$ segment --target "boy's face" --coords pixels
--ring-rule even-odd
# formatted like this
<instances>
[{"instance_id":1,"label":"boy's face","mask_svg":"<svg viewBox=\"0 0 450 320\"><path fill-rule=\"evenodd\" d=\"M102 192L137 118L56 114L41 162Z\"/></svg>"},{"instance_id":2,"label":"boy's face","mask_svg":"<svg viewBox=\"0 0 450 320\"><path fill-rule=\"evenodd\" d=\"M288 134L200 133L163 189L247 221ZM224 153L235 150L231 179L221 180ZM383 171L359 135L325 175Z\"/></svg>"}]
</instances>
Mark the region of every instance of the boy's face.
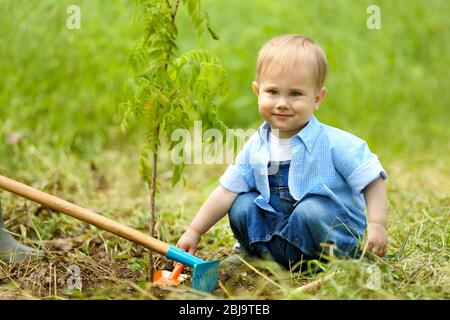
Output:
<instances>
[{"instance_id":1,"label":"boy's face","mask_svg":"<svg viewBox=\"0 0 450 320\"><path fill-rule=\"evenodd\" d=\"M252 89L258 97L259 113L269 124L273 130L273 134L282 139L289 138L296 134L307 124L313 113L319 106L321 101L326 95L327 91L325 87L317 90L313 69L307 66L303 66L294 72L282 72L278 74L270 72L261 77L260 83L252 82Z\"/></svg>"}]
</instances>

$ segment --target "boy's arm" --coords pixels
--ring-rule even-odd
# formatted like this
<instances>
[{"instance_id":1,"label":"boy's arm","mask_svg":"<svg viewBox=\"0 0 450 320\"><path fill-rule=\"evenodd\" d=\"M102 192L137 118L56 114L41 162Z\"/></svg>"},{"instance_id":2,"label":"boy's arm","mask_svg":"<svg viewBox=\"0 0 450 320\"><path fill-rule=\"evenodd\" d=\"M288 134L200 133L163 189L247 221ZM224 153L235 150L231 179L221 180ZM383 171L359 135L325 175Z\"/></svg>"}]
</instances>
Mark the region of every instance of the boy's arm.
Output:
<instances>
[{"instance_id":1,"label":"boy's arm","mask_svg":"<svg viewBox=\"0 0 450 320\"><path fill-rule=\"evenodd\" d=\"M178 241L177 246L191 253L194 253L200 240L201 235L207 231L223 217L227 214L230 208L238 194L230 191L220 185L215 189L213 190L201 207L190 224L187 230Z\"/></svg>"},{"instance_id":2,"label":"boy's arm","mask_svg":"<svg viewBox=\"0 0 450 320\"><path fill-rule=\"evenodd\" d=\"M363 193L366 201L368 218L367 237L363 243L363 247L367 244L369 250L380 257L385 255L387 249L388 241L386 228L387 224L388 208L388 204L385 184L383 178L378 178L363 189Z\"/></svg>"}]
</instances>

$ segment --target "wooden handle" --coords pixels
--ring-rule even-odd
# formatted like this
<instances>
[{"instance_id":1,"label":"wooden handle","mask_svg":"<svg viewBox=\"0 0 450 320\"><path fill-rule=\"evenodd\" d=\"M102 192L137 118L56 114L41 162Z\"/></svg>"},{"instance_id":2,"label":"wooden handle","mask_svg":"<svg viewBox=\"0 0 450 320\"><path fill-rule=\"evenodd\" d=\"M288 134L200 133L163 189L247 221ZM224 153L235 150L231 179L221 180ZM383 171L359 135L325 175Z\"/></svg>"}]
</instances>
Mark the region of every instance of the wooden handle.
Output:
<instances>
[{"instance_id":1,"label":"wooden handle","mask_svg":"<svg viewBox=\"0 0 450 320\"><path fill-rule=\"evenodd\" d=\"M96 213L76 205L16 181L0 175L0 188L26 198L35 202L39 203L44 206L71 216L77 219L93 225L101 229L108 231L163 255L165 255L169 249L170 245L134 229L119 223Z\"/></svg>"}]
</instances>

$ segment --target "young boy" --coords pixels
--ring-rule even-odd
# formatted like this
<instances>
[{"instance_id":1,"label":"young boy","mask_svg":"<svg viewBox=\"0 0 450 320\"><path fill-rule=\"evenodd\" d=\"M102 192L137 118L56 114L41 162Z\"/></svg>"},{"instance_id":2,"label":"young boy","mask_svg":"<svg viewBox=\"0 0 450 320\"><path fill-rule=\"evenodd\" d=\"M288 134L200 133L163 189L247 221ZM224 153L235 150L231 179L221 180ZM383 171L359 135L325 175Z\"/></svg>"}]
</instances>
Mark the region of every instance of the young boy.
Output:
<instances>
[{"instance_id":1,"label":"young boy","mask_svg":"<svg viewBox=\"0 0 450 320\"><path fill-rule=\"evenodd\" d=\"M321 123L315 118L314 113L328 92L323 86L327 71L327 63L323 51L312 39L299 35L283 35L267 42L260 51L257 61L256 78L251 88L258 98L259 112L265 121L246 143L236 158L235 165L230 165L220 179L220 184L210 195L200 209L186 231L178 241L177 246L189 252L194 253L202 235L228 212L232 230L239 243L249 255L268 256L288 268L293 264L303 259L320 257L324 243L334 247L334 256L358 257L364 245L377 256L384 256L387 250L387 199L384 181L387 176L376 155L371 152L365 142L351 134ZM367 207L367 220L364 212Z\"/></svg>"}]
</instances>

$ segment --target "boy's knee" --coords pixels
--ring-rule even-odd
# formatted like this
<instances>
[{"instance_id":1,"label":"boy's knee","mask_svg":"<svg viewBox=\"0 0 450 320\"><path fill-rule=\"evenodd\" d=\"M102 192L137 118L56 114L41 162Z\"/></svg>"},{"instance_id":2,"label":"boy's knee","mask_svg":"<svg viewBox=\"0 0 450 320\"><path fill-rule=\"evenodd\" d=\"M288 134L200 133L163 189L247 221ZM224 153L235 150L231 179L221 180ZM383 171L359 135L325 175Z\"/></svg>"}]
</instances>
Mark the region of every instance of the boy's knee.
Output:
<instances>
[{"instance_id":1,"label":"boy's knee","mask_svg":"<svg viewBox=\"0 0 450 320\"><path fill-rule=\"evenodd\" d=\"M257 210L254 200L258 195L256 192L248 192L246 193L242 193L237 196L232 205L229 211L229 219L232 224L239 224L243 221L247 221L247 215L252 214L254 210Z\"/></svg>"},{"instance_id":2,"label":"boy's knee","mask_svg":"<svg viewBox=\"0 0 450 320\"><path fill-rule=\"evenodd\" d=\"M312 226L323 223L327 219L324 219L327 214L327 210L323 203L325 197L316 196L306 198L303 202L302 200L294 209L291 215L290 220L295 220L302 223L309 225L307 226Z\"/></svg>"}]
</instances>

